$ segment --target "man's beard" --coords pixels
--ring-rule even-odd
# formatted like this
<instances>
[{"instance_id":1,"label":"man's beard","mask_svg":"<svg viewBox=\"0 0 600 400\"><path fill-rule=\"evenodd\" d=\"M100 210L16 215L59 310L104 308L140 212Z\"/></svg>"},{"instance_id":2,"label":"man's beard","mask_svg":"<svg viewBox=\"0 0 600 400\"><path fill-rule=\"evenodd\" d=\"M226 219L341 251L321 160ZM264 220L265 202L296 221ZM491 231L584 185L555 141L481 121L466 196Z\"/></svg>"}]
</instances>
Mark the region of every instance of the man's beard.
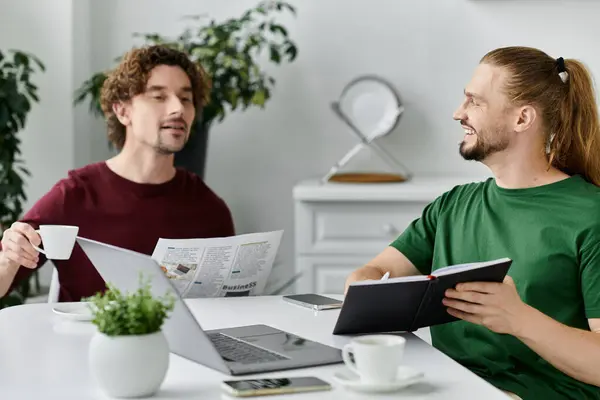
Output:
<instances>
[{"instance_id":1,"label":"man's beard","mask_svg":"<svg viewBox=\"0 0 600 400\"><path fill-rule=\"evenodd\" d=\"M176 153L180 151L184 148L187 143L189 139L189 133L181 145L171 146L166 145L163 141L161 135L158 136L158 139L156 145L154 146L158 154L165 155L170 155Z\"/></svg>"},{"instance_id":2,"label":"man's beard","mask_svg":"<svg viewBox=\"0 0 600 400\"><path fill-rule=\"evenodd\" d=\"M465 141L460 142L459 151L461 155L465 160L478 161L482 161L492 154L505 150L509 144L508 138L503 134L503 130L497 128L494 133L487 131L475 132L476 140L474 144L470 145Z\"/></svg>"}]
</instances>

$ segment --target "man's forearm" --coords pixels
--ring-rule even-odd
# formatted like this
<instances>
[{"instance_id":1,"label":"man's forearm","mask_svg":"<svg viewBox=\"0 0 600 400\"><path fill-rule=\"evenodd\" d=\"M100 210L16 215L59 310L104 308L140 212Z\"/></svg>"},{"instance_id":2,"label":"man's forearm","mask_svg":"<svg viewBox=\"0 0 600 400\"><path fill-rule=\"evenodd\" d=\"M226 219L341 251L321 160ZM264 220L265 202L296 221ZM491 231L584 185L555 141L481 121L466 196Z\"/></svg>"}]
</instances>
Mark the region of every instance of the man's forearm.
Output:
<instances>
[{"instance_id":1,"label":"man's forearm","mask_svg":"<svg viewBox=\"0 0 600 400\"><path fill-rule=\"evenodd\" d=\"M0 250L0 298L6 295L14 279L19 268L19 266L9 262L3 256Z\"/></svg>"},{"instance_id":2,"label":"man's forearm","mask_svg":"<svg viewBox=\"0 0 600 400\"><path fill-rule=\"evenodd\" d=\"M568 375L580 381L600 387L600 333L593 332L569 327L549 317L532 307L527 306L529 311L525 323L515 335L520 340L556 368Z\"/></svg>"}]
</instances>

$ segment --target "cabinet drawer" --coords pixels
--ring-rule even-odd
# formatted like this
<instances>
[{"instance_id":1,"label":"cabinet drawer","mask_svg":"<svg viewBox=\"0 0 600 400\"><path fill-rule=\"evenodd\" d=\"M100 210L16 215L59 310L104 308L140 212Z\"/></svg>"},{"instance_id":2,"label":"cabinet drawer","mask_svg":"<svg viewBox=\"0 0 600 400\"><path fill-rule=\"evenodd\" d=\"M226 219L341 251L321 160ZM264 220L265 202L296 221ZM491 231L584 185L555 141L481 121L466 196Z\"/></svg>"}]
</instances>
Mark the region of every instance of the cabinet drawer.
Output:
<instances>
[{"instance_id":1,"label":"cabinet drawer","mask_svg":"<svg viewBox=\"0 0 600 400\"><path fill-rule=\"evenodd\" d=\"M415 219L419 217L427 203L417 202L303 202L297 204L296 215L296 235L297 251L301 254L353 254L374 256L384 249L393 240Z\"/></svg>"},{"instance_id":2,"label":"cabinet drawer","mask_svg":"<svg viewBox=\"0 0 600 400\"><path fill-rule=\"evenodd\" d=\"M352 272L366 264L371 259L368 257L350 257L346 256L336 257L319 256L317 257L299 257L296 261L296 272L302 272L302 276L298 281L296 285L296 293L302 293L341 294L343 294L346 280Z\"/></svg>"}]
</instances>

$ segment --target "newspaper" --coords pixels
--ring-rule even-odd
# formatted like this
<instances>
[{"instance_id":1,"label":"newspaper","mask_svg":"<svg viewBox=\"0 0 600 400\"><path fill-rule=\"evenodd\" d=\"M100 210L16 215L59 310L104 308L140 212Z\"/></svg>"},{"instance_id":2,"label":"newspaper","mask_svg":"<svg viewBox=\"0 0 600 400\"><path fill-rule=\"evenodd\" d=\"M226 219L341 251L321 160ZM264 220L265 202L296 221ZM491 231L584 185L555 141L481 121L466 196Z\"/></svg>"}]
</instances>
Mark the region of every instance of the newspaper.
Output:
<instances>
[{"instance_id":1,"label":"newspaper","mask_svg":"<svg viewBox=\"0 0 600 400\"><path fill-rule=\"evenodd\" d=\"M272 269L273 263L281 241L283 231L246 234L229 237L201 239L168 239L160 238L153 252L152 257L171 281L182 297L236 297L258 295L262 294Z\"/></svg>"}]
</instances>

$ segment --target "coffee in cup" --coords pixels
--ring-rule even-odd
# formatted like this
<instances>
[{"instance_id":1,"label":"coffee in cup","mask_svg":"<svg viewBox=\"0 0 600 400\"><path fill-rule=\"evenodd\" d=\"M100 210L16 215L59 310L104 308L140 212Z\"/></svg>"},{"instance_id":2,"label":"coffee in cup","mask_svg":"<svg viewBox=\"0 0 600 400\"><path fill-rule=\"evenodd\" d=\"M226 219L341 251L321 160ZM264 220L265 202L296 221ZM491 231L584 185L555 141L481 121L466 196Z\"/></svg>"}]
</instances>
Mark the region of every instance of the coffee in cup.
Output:
<instances>
[{"instance_id":1,"label":"coffee in cup","mask_svg":"<svg viewBox=\"0 0 600 400\"><path fill-rule=\"evenodd\" d=\"M39 229L35 231L41 236L43 249L36 246L33 247L39 252L45 255L47 259L56 260L66 260L70 258L78 234L79 228L78 226L65 225L40 225Z\"/></svg>"},{"instance_id":2,"label":"coffee in cup","mask_svg":"<svg viewBox=\"0 0 600 400\"><path fill-rule=\"evenodd\" d=\"M345 345L342 351L343 360L347 367L358 375L363 382L377 384L394 382L397 378L398 372L404 352L406 339L400 336L385 334L379 335L371 335L361 336L354 339L349 344Z\"/></svg>"}]
</instances>

